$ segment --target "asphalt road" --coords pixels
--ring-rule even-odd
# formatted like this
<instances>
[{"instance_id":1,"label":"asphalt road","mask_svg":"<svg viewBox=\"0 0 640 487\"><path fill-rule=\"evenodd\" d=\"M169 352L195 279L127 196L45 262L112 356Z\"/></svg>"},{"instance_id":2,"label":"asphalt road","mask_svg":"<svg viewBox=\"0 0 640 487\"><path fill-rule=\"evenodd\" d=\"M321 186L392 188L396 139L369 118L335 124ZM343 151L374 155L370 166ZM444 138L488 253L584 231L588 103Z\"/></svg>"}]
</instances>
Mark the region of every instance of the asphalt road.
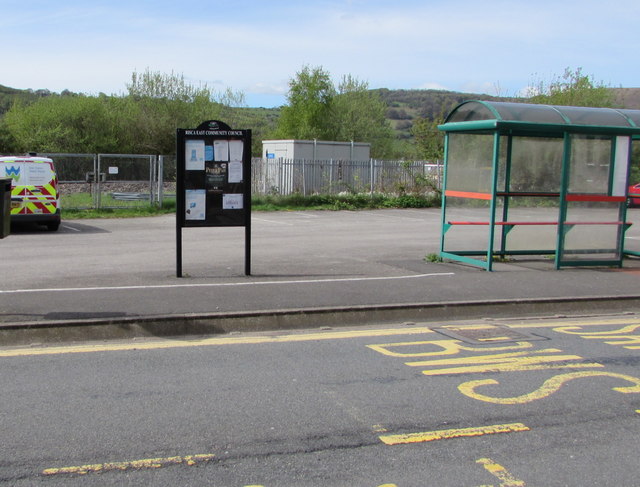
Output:
<instances>
[{"instance_id":1,"label":"asphalt road","mask_svg":"<svg viewBox=\"0 0 640 487\"><path fill-rule=\"evenodd\" d=\"M51 233L30 228L19 229L0 243L3 258L0 285L0 324L159 316L181 316L197 314L322 309L429 303L480 303L555 298L583 298L577 309L593 305L592 297L638 296L639 259L626 259L624 268L571 268L555 271L551 260L541 257L497 263L493 273L457 263L428 262L424 256L438 252L440 233L439 209L257 213L253 214L251 276L244 276L244 228L189 228L183 230L183 279L176 278L175 220L173 216L112 220L64 221L59 233ZM627 233L628 248L640 243L640 227L633 226ZM494 310L486 310L479 316L494 315ZM631 210L630 221L637 215Z\"/></svg>"},{"instance_id":2,"label":"asphalt road","mask_svg":"<svg viewBox=\"0 0 640 487\"><path fill-rule=\"evenodd\" d=\"M186 340L144 340L80 344L72 346L0 348L0 483L15 486L163 485L267 486L400 486L567 486L638 485L640 434L639 318L621 315L570 319L491 320L321 330L316 332L242 334Z\"/></svg>"}]
</instances>

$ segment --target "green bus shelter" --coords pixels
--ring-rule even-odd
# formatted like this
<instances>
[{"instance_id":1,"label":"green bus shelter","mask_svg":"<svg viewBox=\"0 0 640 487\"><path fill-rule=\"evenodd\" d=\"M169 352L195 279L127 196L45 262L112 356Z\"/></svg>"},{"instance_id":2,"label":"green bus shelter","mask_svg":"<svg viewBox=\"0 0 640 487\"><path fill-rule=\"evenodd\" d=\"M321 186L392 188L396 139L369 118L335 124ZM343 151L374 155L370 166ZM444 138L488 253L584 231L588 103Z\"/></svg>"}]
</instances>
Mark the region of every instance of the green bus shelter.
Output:
<instances>
[{"instance_id":1,"label":"green bus shelter","mask_svg":"<svg viewBox=\"0 0 640 487\"><path fill-rule=\"evenodd\" d=\"M552 255L557 269L566 266L621 266L624 255L624 235L629 225L626 221L632 138L640 138L640 110L575 107L480 101L467 101L455 108L439 128L445 132L445 159L440 256L491 270L495 259L519 255Z\"/></svg>"}]
</instances>

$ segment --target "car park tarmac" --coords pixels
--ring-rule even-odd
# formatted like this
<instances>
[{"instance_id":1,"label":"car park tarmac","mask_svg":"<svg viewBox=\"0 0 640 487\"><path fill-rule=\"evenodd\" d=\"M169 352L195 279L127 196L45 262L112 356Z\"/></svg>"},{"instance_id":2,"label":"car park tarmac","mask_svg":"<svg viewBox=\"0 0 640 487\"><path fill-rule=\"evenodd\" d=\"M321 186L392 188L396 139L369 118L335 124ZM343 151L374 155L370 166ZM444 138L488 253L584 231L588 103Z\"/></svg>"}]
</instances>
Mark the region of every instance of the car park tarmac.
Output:
<instances>
[{"instance_id":1,"label":"car park tarmac","mask_svg":"<svg viewBox=\"0 0 640 487\"><path fill-rule=\"evenodd\" d=\"M334 326L393 321L431 321L440 319L575 313L634 312L640 299L637 289L640 261L634 257L625 259L623 268L574 268L555 270L552 259L542 257L519 258L495 264L493 273L458 263L428 259L438 253L440 236L440 209L392 209L363 211L253 212L252 220L251 276L244 275L244 228L190 228L183 231L183 278L176 278L175 216L123 219L66 220L55 234L29 227L17 228L0 245L4 257L0 296L0 336L5 344L143 336L220 333L229 331ZM640 231L632 226L626 238L633 245ZM635 209L627 215L632 222Z\"/></svg>"}]
</instances>

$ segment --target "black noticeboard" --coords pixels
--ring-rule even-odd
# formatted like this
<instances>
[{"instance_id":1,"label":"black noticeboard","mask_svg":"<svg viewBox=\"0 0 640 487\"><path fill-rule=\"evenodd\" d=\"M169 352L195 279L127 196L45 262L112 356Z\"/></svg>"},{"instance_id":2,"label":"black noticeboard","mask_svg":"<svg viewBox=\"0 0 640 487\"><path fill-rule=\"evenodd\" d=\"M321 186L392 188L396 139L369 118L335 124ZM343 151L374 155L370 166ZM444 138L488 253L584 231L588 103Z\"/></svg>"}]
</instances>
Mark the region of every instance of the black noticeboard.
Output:
<instances>
[{"instance_id":1,"label":"black noticeboard","mask_svg":"<svg viewBox=\"0 0 640 487\"><path fill-rule=\"evenodd\" d=\"M177 166L177 276L182 278L182 227L245 226L245 274L250 275L251 171L251 130L232 130L228 125L220 121L211 120L204 122L194 129L177 129L176 144Z\"/></svg>"}]
</instances>

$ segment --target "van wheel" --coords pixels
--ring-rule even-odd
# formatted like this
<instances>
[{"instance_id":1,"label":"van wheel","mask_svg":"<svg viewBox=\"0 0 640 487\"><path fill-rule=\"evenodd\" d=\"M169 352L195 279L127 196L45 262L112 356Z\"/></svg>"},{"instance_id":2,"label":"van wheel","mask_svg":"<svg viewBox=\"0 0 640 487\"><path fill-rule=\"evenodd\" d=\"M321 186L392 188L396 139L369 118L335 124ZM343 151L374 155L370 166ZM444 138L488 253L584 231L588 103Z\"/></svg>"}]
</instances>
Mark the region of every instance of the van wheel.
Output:
<instances>
[{"instance_id":1,"label":"van wheel","mask_svg":"<svg viewBox=\"0 0 640 487\"><path fill-rule=\"evenodd\" d=\"M50 231L56 231L59 229L60 223L61 222L53 222L51 223L47 223L46 226L49 232Z\"/></svg>"}]
</instances>

